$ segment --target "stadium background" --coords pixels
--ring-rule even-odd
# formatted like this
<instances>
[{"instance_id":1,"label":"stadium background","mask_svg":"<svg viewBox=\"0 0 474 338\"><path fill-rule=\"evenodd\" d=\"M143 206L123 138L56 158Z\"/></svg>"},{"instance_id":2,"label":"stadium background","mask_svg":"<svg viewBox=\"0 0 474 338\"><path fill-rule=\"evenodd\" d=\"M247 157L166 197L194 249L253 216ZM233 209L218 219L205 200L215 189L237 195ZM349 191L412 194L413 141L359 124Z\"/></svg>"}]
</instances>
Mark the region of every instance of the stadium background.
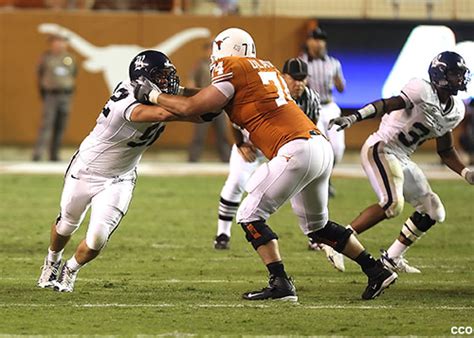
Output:
<instances>
[{"instance_id":1,"label":"stadium background","mask_svg":"<svg viewBox=\"0 0 474 338\"><path fill-rule=\"evenodd\" d=\"M219 196L229 166L218 162L213 150L204 156L204 163L185 163L186 151L192 135L192 124L170 123L161 137L144 156L139 168L139 177L131 207L103 255L82 270L72 294L58 294L37 288L36 283L49 239L49 226L56 216L68 158L91 129L111 89L101 72L92 73L85 68L87 60L81 53L71 48L81 67L61 163L31 162L31 154L41 116L41 106L35 78L38 59L47 46L47 36L39 31L40 24L53 23L68 28L98 47L132 45L136 48L156 46L184 29L203 27L212 35L224 28L235 25L249 30L256 40L258 55L281 67L284 59L298 54L307 31L319 24L329 33L329 52L341 59L348 84L347 91L335 97L346 113L381 95L382 84L413 28L422 24L448 26L456 35L457 41L474 41L474 0L239 0L240 14L222 15L213 0L0 0L0 337L23 335L104 336L250 336L254 335L293 336L444 336L454 334L453 328L472 328L474 289L473 231L472 188L457 175L440 165L435 151L418 152L414 155L447 208L447 221L437 226L409 252L408 258L423 274L401 276L397 284L374 302L362 302L359 296L367 281L355 264L347 262L345 274L336 272L321 253L307 251L307 239L302 234L288 204L269 220L281 239L280 244L288 271L294 276L300 299L299 304L243 302L239 295L250 287L261 288L266 273L238 227L234 225L230 250L218 251L213 248ZM378 120L362 122L346 132L349 150L335 172L336 198L330 200L331 218L346 225L361 210L375 201L375 196L361 168L358 153L363 140L377 126ZM413 210L407 205L402 215L362 235L361 240L374 255L390 245ZM170 55L184 83L207 38L199 38L186 43ZM64 254L69 257L86 232L88 219L72 239ZM207 140L210 149L216 143L212 130ZM433 142L423 145L424 150L431 150ZM116 60L108 57L106 64L112 65Z\"/></svg>"},{"instance_id":2,"label":"stadium background","mask_svg":"<svg viewBox=\"0 0 474 338\"><path fill-rule=\"evenodd\" d=\"M308 31L319 25L329 32L329 52L341 60L347 83L346 92L335 95L336 102L347 112L381 96L381 88L410 33L415 26L424 25L446 25L455 33L457 41L474 41L474 2L467 0L418 0L336 1L239 1L240 15L218 16L213 1L119 1L120 6L114 1L83 1L83 6L106 8L101 10L67 9L72 3L79 7L80 1L0 0L0 17L0 145L30 147L36 139L41 109L35 76L35 70L39 56L45 47L47 35L39 32L39 25L46 23L56 23L73 31L95 46L124 45L151 48L183 30L198 27L208 29L211 36L226 27L239 26L249 31L255 37L259 57L268 59L280 67L285 59L298 55ZM76 147L90 130L110 90L101 71L91 72L84 67L87 58L77 50L70 48L80 64L77 87L64 145ZM169 55L177 67L184 84L206 38L194 38ZM191 141L193 127L185 122L168 125L167 131L152 148L156 149L185 149ZM358 150L369 132L376 128L378 121L367 121L347 131L347 149ZM114 10L125 4L132 7L169 9L169 11L144 10L138 11ZM214 136L211 131L207 140L209 146L213 146ZM423 149L433 148L434 142L427 142ZM114 58L106 61L114 64Z\"/></svg>"}]
</instances>

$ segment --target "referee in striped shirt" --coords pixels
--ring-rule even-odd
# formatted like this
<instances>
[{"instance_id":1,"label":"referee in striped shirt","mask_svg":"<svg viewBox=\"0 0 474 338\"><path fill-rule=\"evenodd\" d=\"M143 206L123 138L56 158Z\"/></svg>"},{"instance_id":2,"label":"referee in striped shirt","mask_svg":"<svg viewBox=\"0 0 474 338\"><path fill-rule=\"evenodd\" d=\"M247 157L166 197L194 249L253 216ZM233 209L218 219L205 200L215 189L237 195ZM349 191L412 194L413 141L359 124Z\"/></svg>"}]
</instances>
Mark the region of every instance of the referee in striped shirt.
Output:
<instances>
[{"instance_id":1,"label":"referee in striped shirt","mask_svg":"<svg viewBox=\"0 0 474 338\"><path fill-rule=\"evenodd\" d=\"M319 96L316 92L307 86L308 68L305 62L297 58L291 58L284 63L282 71L283 77L288 86L291 96L304 113L316 124L318 122L320 107L321 109Z\"/></svg>"},{"instance_id":2,"label":"referee in striped shirt","mask_svg":"<svg viewBox=\"0 0 474 338\"><path fill-rule=\"evenodd\" d=\"M319 93L321 101L321 106L320 117L318 121L318 127L329 139L334 152L335 164L341 161L345 150L345 137L344 133L336 132L335 128L329 130L328 127L330 120L341 116L341 110L338 105L334 102L332 93L333 93L334 86L338 92L343 92L345 88L345 80L343 75L341 63L335 58L327 54L326 42L327 40L327 33L318 27L308 35L305 52L299 57L308 63L308 86ZM330 184L330 196L334 196L334 189Z\"/></svg>"}]
</instances>

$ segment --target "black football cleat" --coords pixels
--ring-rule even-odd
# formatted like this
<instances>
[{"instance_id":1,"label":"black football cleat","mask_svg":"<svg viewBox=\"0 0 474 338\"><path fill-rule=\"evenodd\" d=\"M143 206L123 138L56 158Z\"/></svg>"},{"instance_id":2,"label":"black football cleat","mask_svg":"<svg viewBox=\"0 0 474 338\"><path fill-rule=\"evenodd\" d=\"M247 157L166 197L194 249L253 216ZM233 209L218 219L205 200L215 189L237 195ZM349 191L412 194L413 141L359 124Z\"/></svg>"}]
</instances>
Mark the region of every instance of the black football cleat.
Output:
<instances>
[{"instance_id":1,"label":"black football cleat","mask_svg":"<svg viewBox=\"0 0 474 338\"><path fill-rule=\"evenodd\" d=\"M388 288L391 284L395 283L395 282L398 277L397 273L391 271L384 267L378 259L376 265L372 268L364 271L368 277L368 284L365 290L362 295L362 299L367 300L374 299L380 295L384 289Z\"/></svg>"},{"instance_id":2,"label":"black football cleat","mask_svg":"<svg viewBox=\"0 0 474 338\"><path fill-rule=\"evenodd\" d=\"M222 233L215 238L214 243L214 248L218 250L225 250L230 248L230 237L223 233Z\"/></svg>"},{"instance_id":3,"label":"black football cleat","mask_svg":"<svg viewBox=\"0 0 474 338\"><path fill-rule=\"evenodd\" d=\"M269 279L269 285L259 291L246 292L242 295L243 299L250 300L276 300L296 302L298 298L296 294L296 290L291 279L283 277L278 277L271 275Z\"/></svg>"}]
</instances>

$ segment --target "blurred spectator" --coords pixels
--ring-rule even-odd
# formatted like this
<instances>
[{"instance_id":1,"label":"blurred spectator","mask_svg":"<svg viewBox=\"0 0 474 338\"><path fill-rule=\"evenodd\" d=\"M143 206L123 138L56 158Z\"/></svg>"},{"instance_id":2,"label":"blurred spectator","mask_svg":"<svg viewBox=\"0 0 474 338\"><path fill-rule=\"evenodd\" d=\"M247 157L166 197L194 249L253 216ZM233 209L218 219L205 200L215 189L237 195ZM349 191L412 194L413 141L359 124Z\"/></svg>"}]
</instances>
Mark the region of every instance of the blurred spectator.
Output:
<instances>
[{"instance_id":1,"label":"blurred spectator","mask_svg":"<svg viewBox=\"0 0 474 338\"><path fill-rule=\"evenodd\" d=\"M460 143L463 150L468 154L469 158L469 165L474 165L474 98L471 98L465 103L466 107L466 114L462 125L463 129L460 136Z\"/></svg>"},{"instance_id":2,"label":"blurred spectator","mask_svg":"<svg viewBox=\"0 0 474 338\"><path fill-rule=\"evenodd\" d=\"M345 150L345 140L344 131L336 131L337 128L328 129L329 120L339 117L341 114L341 110L338 105L334 102L333 95L333 89L336 88L338 92L343 92L345 88L345 80L342 71L341 63L335 58L328 55L326 41L327 43L327 33L320 28L316 28L308 35L304 52L301 56L302 60L307 62L308 66L308 86L319 94L321 103L320 117L317 125L320 130L328 137L334 152L335 164L341 161ZM333 196L335 191L330 183L330 195Z\"/></svg>"},{"instance_id":3,"label":"blurred spectator","mask_svg":"<svg viewBox=\"0 0 474 338\"><path fill-rule=\"evenodd\" d=\"M58 154L67 122L75 85L75 81L77 70L76 62L73 57L68 51L68 44L67 37L62 34L58 34L49 36L48 41L49 46L47 51L41 56L38 68L38 83L43 105L43 115L38 137L33 156L33 161L39 161L47 147L49 148L49 157L51 161L59 161Z\"/></svg>"},{"instance_id":4,"label":"blurred spectator","mask_svg":"<svg viewBox=\"0 0 474 338\"><path fill-rule=\"evenodd\" d=\"M217 8L217 15L234 15L239 14L239 11L238 0L216 0Z\"/></svg>"},{"instance_id":5,"label":"blurred spectator","mask_svg":"<svg viewBox=\"0 0 474 338\"><path fill-rule=\"evenodd\" d=\"M213 124L216 134L216 144L220 160L223 162L228 162L230 155L230 146L227 139L227 134L228 124L226 114L221 114L211 122L207 123L197 124L195 126L193 139L189 149L189 162L198 162L200 158L205 142L209 126ZM203 55L194 68L189 78L191 79L188 84L188 87L204 88L210 84L210 66L209 59L211 51L211 43L207 41L202 50Z\"/></svg>"}]
</instances>

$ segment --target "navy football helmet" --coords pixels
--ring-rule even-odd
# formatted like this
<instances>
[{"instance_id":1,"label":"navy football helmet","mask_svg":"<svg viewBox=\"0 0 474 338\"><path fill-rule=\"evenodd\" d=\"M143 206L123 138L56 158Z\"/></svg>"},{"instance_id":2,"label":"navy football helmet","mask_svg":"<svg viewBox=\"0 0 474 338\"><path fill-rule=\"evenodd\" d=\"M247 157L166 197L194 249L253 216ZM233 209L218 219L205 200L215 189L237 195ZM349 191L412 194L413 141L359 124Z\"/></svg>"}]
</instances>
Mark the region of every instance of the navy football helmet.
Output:
<instances>
[{"instance_id":1,"label":"navy football helmet","mask_svg":"<svg viewBox=\"0 0 474 338\"><path fill-rule=\"evenodd\" d=\"M179 78L177 74L176 69L169 58L165 54L158 51L150 50L146 50L141 52L132 59L129 68L129 76L132 81L136 80L141 76L145 77L160 88L163 93L176 95L179 87Z\"/></svg>"},{"instance_id":2,"label":"navy football helmet","mask_svg":"<svg viewBox=\"0 0 474 338\"><path fill-rule=\"evenodd\" d=\"M456 95L458 91L464 91L467 89L467 85L470 80L470 72L462 56L454 52L446 51L437 55L432 61L428 71L431 83L440 88L446 89L452 95Z\"/></svg>"}]
</instances>

